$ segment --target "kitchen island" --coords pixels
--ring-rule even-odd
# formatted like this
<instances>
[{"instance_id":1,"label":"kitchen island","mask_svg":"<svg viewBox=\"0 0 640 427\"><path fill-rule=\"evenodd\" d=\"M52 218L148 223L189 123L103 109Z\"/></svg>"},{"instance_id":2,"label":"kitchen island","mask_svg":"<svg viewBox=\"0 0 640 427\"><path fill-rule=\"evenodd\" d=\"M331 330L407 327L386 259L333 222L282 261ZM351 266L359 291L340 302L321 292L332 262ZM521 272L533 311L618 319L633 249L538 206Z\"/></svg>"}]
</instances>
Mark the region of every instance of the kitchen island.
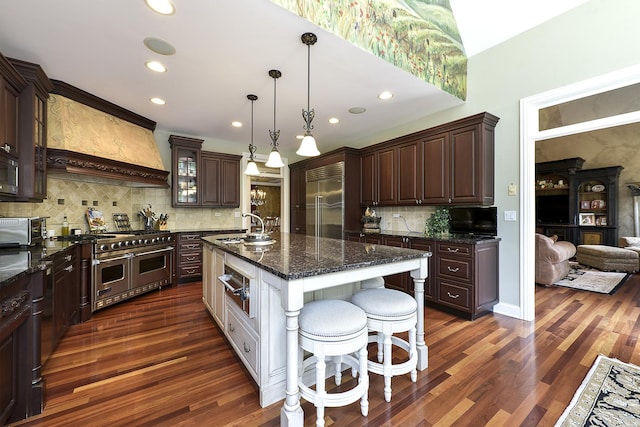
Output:
<instances>
[{"instance_id":1,"label":"kitchen island","mask_svg":"<svg viewBox=\"0 0 640 427\"><path fill-rule=\"evenodd\" d=\"M260 388L260 404L264 407L285 398L281 414L281 426L303 426L303 413L298 396L298 316L305 302L321 298L347 298L358 289L360 280L409 271L415 283L415 296L418 306L417 345L419 371L427 368L428 351L424 339L424 282L427 276L429 252L371 244L285 233L273 233L273 244L252 246L244 244L237 236L213 236L204 238L203 285L203 302ZM239 286L227 286L219 278L232 277Z\"/></svg>"}]
</instances>

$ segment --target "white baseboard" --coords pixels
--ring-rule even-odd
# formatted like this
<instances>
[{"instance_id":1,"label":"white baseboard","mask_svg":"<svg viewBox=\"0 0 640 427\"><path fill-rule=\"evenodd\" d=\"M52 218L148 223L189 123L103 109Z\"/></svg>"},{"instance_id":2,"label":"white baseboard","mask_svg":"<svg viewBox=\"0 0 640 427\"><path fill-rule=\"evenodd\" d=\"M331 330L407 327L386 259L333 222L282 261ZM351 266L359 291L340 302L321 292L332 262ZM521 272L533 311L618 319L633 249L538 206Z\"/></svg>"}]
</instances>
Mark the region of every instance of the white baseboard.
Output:
<instances>
[{"instance_id":1,"label":"white baseboard","mask_svg":"<svg viewBox=\"0 0 640 427\"><path fill-rule=\"evenodd\" d=\"M496 313L519 319L524 319L522 311L520 307L516 305L503 303L497 303L493 308L493 312Z\"/></svg>"}]
</instances>

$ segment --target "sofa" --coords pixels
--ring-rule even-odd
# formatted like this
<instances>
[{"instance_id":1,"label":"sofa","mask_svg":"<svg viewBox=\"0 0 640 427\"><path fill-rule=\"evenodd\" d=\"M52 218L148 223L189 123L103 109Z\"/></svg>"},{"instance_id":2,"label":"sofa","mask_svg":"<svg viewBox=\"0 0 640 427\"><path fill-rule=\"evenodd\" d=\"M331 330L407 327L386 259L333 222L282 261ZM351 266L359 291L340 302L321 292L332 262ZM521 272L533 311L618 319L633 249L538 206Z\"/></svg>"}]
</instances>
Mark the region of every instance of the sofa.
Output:
<instances>
[{"instance_id":1,"label":"sofa","mask_svg":"<svg viewBox=\"0 0 640 427\"><path fill-rule=\"evenodd\" d=\"M542 234L536 233L535 238L535 252L536 256L535 269L535 282L541 285L548 286L567 276L570 269L569 259L573 257L576 253L576 248L571 242L563 241L558 241L556 236L549 237Z\"/></svg>"}]
</instances>

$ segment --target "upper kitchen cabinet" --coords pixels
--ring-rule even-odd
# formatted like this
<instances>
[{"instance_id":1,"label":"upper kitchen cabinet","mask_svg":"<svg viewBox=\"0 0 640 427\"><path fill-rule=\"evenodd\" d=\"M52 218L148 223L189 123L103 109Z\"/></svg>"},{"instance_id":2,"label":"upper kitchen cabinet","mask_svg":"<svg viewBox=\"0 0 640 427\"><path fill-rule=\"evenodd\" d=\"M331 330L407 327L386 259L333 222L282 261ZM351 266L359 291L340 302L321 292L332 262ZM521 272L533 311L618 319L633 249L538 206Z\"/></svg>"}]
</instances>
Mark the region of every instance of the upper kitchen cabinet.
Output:
<instances>
[{"instance_id":1,"label":"upper kitchen cabinet","mask_svg":"<svg viewBox=\"0 0 640 427\"><path fill-rule=\"evenodd\" d=\"M7 59L0 53L0 156L17 159L19 154L19 125L20 103L20 94L27 84L24 79Z\"/></svg>"},{"instance_id":2,"label":"upper kitchen cabinet","mask_svg":"<svg viewBox=\"0 0 640 427\"><path fill-rule=\"evenodd\" d=\"M240 162L241 156L201 151L201 145L204 140L172 135L168 138L172 148L172 187L173 191L172 206L177 207L239 207L240 201Z\"/></svg>"},{"instance_id":3,"label":"upper kitchen cabinet","mask_svg":"<svg viewBox=\"0 0 640 427\"><path fill-rule=\"evenodd\" d=\"M216 153L201 151L201 158L202 176L204 179L202 185L202 206L206 206L213 207L217 206L228 207L239 207L240 203L240 162L241 156Z\"/></svg>"},{"instance_id":4,"label":"upper kitchen cabinet","mask_svg":"<svg viewBox=\"0 0 640 427\"><path fill-rule=\"evenodd\" d=\"M19 116L19 185L17 199L28 201L43 201L47 196L47 100L54 87L52 83L39 65L15 59L9 58L11 63L27 81L27 85L20 94L19 101L20 105Z\"/></svg>"},{"instance_id":5,"label":"upper kitchen cabinet","mask_svg":"<svg viewBox=\"0 0 640 427\"><path fill-rule=\"evenodd\" d=\"M396 147L376 146L378 148L371 150L365 150L361 155L361 175L360 204L364 206L387 206L397 204L397 179L398 169L396 164L396 160L398 156Z\"/></svg>"},{"instance_id":6,"label":"upper kitchen cabinet","mask_svg":"<svg viewBox=\"0 0 640 427\"><path fill-rule=\"evenodd\" d=\"M387 141L362 150L361 155L361 197L360 202L361 206L418 205L492 205L494 196L494 128L499 119L487 112Z\"/></svg>"},{"instance_id":7,"label":"upper kitchen cabinet","mask_svg":"<svg viewBox=\"0 0 640 427\"><path fill-rule=\"evenodd\" d=\"M423 192L422 203L430 205L493 205L494 198L494 130L499 118L486 112L430 129L422 140Z\"/></svg>"}]
</instances>

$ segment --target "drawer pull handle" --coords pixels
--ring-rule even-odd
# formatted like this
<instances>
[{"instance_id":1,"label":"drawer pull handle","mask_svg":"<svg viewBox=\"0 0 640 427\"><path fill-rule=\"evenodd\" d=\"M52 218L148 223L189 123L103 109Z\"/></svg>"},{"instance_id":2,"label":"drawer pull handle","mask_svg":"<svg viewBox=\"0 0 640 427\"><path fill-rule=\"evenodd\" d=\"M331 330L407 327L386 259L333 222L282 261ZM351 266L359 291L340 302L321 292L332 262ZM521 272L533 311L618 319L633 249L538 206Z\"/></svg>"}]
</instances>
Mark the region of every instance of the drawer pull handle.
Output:
<instances>
[{"instance_id":1,"label":"drawer pull handle","mask_svg":"<svg viewBox=\"0 0 640 427\"><path fill-rule=\"evenodd\" d=\"M448 266L447 265L447 270L450 272L457 272L459 271L459 267L457 268L452 268Z\"/></svg>"},{"instance_id":2,"label":"drawer pull handle","mask_svg":"<svg viewBox=\"0 0 640 427\"><path fill-rule=\"evenodd\" d=\"M187 275L188 274L192 274L196 273L197 270L195 269L191 269L193 270L186 270Z\"/></svg>"},{"instance_id":3,"label":"drawer pull handle","mask_svg":"<svg viewBox=\"0 0 640 427\"><path fill-rule=\"evenodd\" d=\"M251 349L249 345L245 342L243 344L244 350L246 353L250 353L251 351Z\"/></svg>"},{"instance_id":4,"label":"drawer pull handle","mask_svg":"<svg viewBox=\"0 0 640 427\"><path fill-rule=\"evenodd\" d=\"M197 259L197 257L186 257L186 260L189 261L193 261Z\"/></svg>"},{"instance_id":5,"label":"drawer pull handle","mask_svg":"<svg viewBox=\"0 0 640 427\"><path fill-rule=\"evenodd\" d=\"M236 330L235 329L231 323L230 321L228 327L228 328L231 333L232 333Z\"/></svg>"},{"instance_id":6,"label":"drawer pull handle","mask_svg":"<svg viewBox=\"0 0 640 427\"><path fill-rule=\"evenodd\" d=\"M447 248L448 252L457 253L459 250L459 248L455 248L455 249L449 247Z\"/></svg>"},{"instance_id":7,"label":"drawer pull handle","mask_svg":"<svg viewBox=\"0 0 640 427\"><path fill-rule=\"evenodd\" d=\"M74 271L74 267L75 266L71 265L64 268L64 270L68 271L66 272L70 272Z\"/></svg>"},{"instance_id":8,"label":"drawer pull handle","mask_svg":"<svg viewBox=\"0 0 640 427\"><path fill-rule=\"evenodd\" d=\"M67 261L68 262L72 260L72 255L67 255L64 257L65 261Z\"/></svg>"},{"instance_id":9,"label":"drawer pull handle","mask_svg":"<svg viewBox=\"0 0 640 427\"><path fill-rule=\"evenodd\" d=\"M458 294L454 295L449 292L447 292L448 297L454 299L456 299L460 297L460 295Z\"/></svg>"},{"instance_id":10,"label":"drawer pull handle","mask_svg":"<svg viewBox=\"0 0 640 427\"><path fill-rule=\"evenodd\" d=\"M183 247L187 249L194 249L199 248L199 244L190 244L188 245L184 245Z\"/></svg>"}]
</instances>

